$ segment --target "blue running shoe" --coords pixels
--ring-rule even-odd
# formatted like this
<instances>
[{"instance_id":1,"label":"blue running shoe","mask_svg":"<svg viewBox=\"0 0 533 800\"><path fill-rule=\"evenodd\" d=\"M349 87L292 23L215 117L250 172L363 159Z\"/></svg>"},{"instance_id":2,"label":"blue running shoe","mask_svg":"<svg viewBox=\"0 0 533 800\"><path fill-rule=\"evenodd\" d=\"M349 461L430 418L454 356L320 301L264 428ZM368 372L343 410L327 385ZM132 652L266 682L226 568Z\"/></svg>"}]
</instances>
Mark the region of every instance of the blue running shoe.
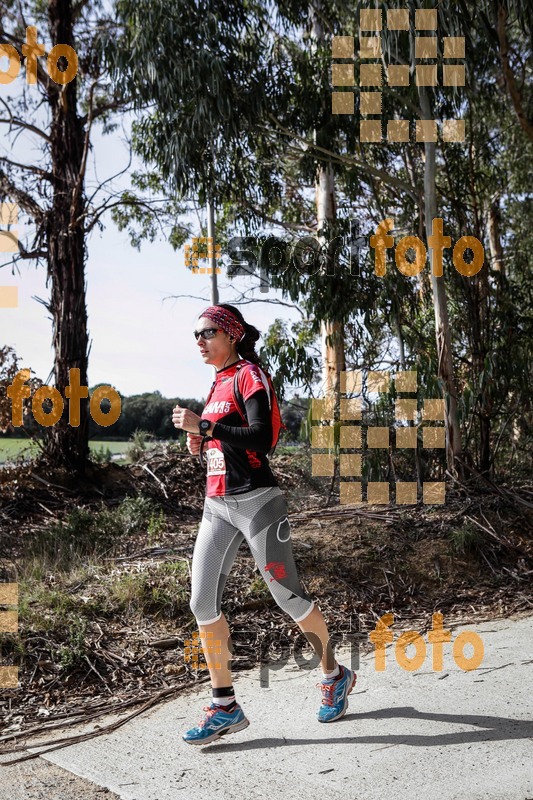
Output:
<instances>
[{"instance_id":1,"label":"blue running shoe","mask_svg":"<svg viewBox=\"0 0 533 800\"><path fill-rule=\"evenodd\" d=\"M201 745L211 742L229 733L233 733L244 729L249 725L249 721L246 717L238 702L232 712L225 711L224 706L215 704L213 701L210 706L204 706L203 709L207 713L204 719L200 721L199 725L186 732L182 737L184 741L190 744Z\"/></svg>"},{"instance_id":2,"label":"blue running shoe","mask_svg":"<svg viewBox=\"0 0 533 800\"><path fill-rule=\"evenodd\" d=\"M335 679L318 683L314 685L320 687L323 695L321 706L317 713L317 717L320 722L331 722L341 718L346 712L348 705L348 695L352 690L356 682L357 678L356 674L346 667L339 665L340 669L340 675Z\"/></svg>"}]
</instances>

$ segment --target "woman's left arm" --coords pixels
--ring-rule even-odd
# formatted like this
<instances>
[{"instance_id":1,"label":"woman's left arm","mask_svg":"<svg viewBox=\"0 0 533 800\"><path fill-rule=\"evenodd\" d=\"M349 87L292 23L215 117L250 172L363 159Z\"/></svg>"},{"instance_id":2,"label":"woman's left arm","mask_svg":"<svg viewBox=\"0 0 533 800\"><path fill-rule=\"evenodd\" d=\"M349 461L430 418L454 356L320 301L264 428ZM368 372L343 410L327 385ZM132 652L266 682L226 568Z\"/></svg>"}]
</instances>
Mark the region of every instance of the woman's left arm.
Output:
<instances>
[{"instance_id":1,"label":"woman's left arm","mask_svg":"<svg viewBox=\"0 0 533 800\"><path fill-rule=\"evenodd\" d=\"M268 453L272 444L272 424L267 392L263 388L249 397L245 402L246 415L249 427L229 426L216 422L210 431L208 435L234 446L259 452Z\"/></svg>"}]
</instances>

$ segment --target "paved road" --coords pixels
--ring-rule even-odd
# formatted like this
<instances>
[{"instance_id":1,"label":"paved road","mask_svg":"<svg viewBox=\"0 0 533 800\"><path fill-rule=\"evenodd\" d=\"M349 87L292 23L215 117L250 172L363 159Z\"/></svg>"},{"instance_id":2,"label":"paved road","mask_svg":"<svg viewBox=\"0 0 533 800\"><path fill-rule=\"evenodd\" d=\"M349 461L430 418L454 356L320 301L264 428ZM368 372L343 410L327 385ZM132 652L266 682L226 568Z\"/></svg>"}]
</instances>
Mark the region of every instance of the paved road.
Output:
<instances>
[{"instance_id":1,"label":"paved road","mask_svg":"<svg viewBox=\"0 0 533 800\"><path fill-rule=\"evenodd\" d=\"M483 640L484 654L480 667L466 672L455 664L450 643L444 645L444 671L432 671L431 648L422 667L413 673L402 669L395 660L395 644L387 645L385 672L376 671L373 652L361 657L357 681L344 719L323 725L315 717L322 696L315 684L321 676L318 668L307 672L296 665L292 656L284 668L269 675L269 688L260 688L259 668L236 676L233 685L251 724L243 731L203 747L193 747L181 741L181 733L202 718L202 706L210 701L210 683L154 708L114 732L41 756L74 774L114 791L122 800L170 800L193 797L199 800L212 800L214 791L222 791L227 798L290 799L317 794L335 798L374 800L418 798L441 800L531 800L533 796L533 616L451 627L453 640L463 630L474 630ZM338 660L350 666L350 652L338 650ZM93 730L92 724L80 727L76 732ZM467 646L464 656L469 657L473 651Z\"/></svg>"}]
</instances>

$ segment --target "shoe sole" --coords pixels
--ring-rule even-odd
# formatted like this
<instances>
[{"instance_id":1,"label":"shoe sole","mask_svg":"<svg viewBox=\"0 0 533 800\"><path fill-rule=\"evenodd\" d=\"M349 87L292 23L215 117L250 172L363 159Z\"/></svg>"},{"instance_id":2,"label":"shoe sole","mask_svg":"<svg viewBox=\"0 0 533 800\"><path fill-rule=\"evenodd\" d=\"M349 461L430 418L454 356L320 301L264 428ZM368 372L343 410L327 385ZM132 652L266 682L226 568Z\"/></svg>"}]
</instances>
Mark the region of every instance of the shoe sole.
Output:
<instances>
[{"instance_id":1,"label":"shoe sole","mask_svg":"<svg viewBox=\"0 0 533 800\"><path fill-rule=\"evenodd\" d=\"M201 739L186 739L183 735L182 737L183 741L189 744L196 745L201 745L209 743L218 739L225 735L238 732L246 728L250 724L248 719L246 718L237 723L232 724L215 732L208 737Z\"/></svg>"},{"instance_id":2,"label":"shoe sole","mask_svg":"<svg viewBox=\"0 0 533 800\"><path fill-rule=\"evenodd\" d=\"M351 686L346 694L343 708L337 716L327 719L328 720L318 718L319 722L327 723L335 721L343 717L347 711L348 703L348 696L351 692L355 685L357 678L356 672L353 675L353 680Z\"/></svg>"}]
</instances>

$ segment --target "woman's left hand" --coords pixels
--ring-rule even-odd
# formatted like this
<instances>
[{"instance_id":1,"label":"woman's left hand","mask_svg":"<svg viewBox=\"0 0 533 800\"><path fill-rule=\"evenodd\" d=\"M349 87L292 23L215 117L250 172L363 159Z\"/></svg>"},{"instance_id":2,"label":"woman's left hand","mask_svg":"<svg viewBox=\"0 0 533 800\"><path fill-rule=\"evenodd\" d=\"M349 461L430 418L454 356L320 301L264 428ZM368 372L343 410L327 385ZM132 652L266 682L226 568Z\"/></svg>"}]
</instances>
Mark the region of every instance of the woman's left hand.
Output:
<instances>
[{"instance_id":1,"label":"woman's left hand","mask_svg":"<svg viewBox=\"0 0 533 800\"><path fill-rule=\"evenodd\" d=\"M172 421L175 427L192 433L198 434L200 428L198 428L201 417L194 413L190 409L178 406L175 406L172 415Z\"/></svg>"}]
</instances>

